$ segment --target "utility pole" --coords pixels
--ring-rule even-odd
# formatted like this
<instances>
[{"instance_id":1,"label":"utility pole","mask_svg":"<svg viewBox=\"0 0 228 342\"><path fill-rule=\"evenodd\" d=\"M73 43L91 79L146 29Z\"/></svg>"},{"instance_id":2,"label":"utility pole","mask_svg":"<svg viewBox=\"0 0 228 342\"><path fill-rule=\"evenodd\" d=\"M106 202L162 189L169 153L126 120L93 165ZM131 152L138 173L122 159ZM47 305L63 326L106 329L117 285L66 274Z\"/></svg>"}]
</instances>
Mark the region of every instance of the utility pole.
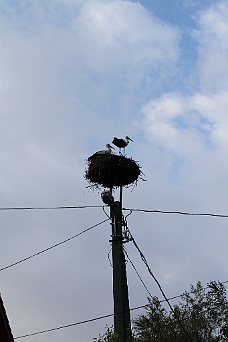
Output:
<instances>
[{"instance_id":1,"label":"utility pole","mask_svg":"<svg viewBox=\"0 0 228 342\"><path fill-rule=\"evenodd\" d=\"M110 214L112 221L112 251L113 273L113 285L114 307L114 330L117 335L120 342L127 342L131 340L130 312L129 305L127 280L126 271L125 257L123 251L122 221L122 208L121 202L117 201L113 202L110 206Z\"/></svg>"},{"instance_id":2,"label":"utility pole","mask_svg":"<svg viewBox=\"0 0 228 342\"><path fill-rule=\"evenodd\" d=\"M123 187L136 182L141 174L140 166L131 158L128 158L121 154L117 155L110 152L108 147L108 151L99 151L95 153L87 159L88 167L85 174L85 177L92 186L105 188L109 188L109 190L104 190L101 194L102 201L110 207L110 215L112 223L112 237L111 241L112 245L113 273L113 285L114 307L114 330L118 338L118 342L130 342L132 338L130 322L130 314L128 294L128 289L126 271L125 257L123 251L123 239L122 226L124 225L122 211L122 193ZM120 201L115 201L111 190L119 187L120 191ZM129 138L128 136L125 141L124 139L113 138L119 142L124 143L123 147L126 147L128 143Z\"/></svg>"}]
</instances>

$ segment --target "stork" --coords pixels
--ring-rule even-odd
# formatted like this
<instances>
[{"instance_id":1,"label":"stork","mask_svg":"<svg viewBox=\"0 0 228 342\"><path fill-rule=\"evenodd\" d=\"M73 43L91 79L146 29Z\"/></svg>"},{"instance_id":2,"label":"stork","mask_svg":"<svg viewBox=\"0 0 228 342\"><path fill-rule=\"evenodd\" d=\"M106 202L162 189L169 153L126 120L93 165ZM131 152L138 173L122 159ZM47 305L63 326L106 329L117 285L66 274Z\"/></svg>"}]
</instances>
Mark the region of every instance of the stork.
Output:
<instances>
[{"instance_id":1,"label":"stork","mask_svg":"<svg viewBox=\"0 0 228 342\"><path fill-rule=\"evenodd\" d=\"M106 144L106 146L107 150L102 150L95 153L98 154L111 154L112 153L112 149L114 149L114 147L109 144Z\"/></svg>"},{"instance_id":2,"label":"stork","mask_svg":"<svg viewBox=\"0 0 228 342\"><path fill-rule=\"evenodd\" d=\"M105 154L110 154L112 153L112 149L114 149L114 147L109 144L106 144L106 148L108 149L104 150L98 151L88 158L89 161L95 157L95 156L103 154L107 155Z\"/></svg>"},{"instance_id":3,"label":"stork","mask_svg":"<svg viewBox=\"0 0 228 342\"><path fill-rule=\"evenodd\" d=\"M129 143L129 141L132 141L133 143L133 140L127 136L126 135L125 139L120 138L122 139L120 139L115 137L114 138L112 142L115 146L119 147L119 153L121 153L121 148L123 148L123 152L125 153L125 148Z\"/></svg>"}]
</instances>

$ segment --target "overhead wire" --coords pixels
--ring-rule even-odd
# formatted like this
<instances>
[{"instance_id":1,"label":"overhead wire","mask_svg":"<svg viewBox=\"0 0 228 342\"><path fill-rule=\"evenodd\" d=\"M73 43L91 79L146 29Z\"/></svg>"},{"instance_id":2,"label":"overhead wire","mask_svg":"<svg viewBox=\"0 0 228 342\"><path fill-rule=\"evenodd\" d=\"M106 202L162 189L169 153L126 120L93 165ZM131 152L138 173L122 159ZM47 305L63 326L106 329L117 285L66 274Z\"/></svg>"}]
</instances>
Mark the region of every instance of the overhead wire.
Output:
<instances>
[{"instance_id":1,"label":"overhead wire","mask_svg":"<svg viewBox=\"0 0 228 342\"><path fill-rule=\"evenodd\" d=\"M102 206L102 209L105 215L110 219L112 218L107 214L105 210L105 206Z\"/></svg>"},{"instance_id":2,"label":"overhead wire","mask_svg":"<svg viewBox=\"0 0 228 342\"><path fill-rule=\"evenodd\" d=\"M180 320L175 314L171 305L168 301L179 298L183 295L172 296L174 297L167 298L159 282L155 277L148 264L145 257L139 248L135 240L130 232L131 238L141 257L143 261L147 267L149 272L156 282L163 295L164 299L159 301L160 303L167 302L171 310L174 314L175 318L176 318L183 328L181 321L189 318L187 318ZM113 316L115 314L111 314L105 315L86 320L70 324L57 327L36 332L15 337L13 338L18 339L29 337L36 335L54 331L74 326L106 318ZM109 220L109 216L108 219L102 221L90 227L71 237L62 241L43 250L30 256L12 264L0 269L0 271L13 266L17 264L27 260L35 256L45 252L66 242L69 241L86 232ZM125 248L125 253L128 259L132 265L150 296L152 297L150 293L142 279L138 273L134 265L130 259ZM148 304L140 306L136 307L130 309L130 311L136 310L142 308L148 307ZM193 341L184 327L184 331L188 334L189 341ZM222 284L228 283L228 280L220 283L224 283ZM132 209L124 209L126 210L135 211ZM186 292L191 293L192 291Z\"/></svg>"},{"instance_id":3,"label":"overhead wire","mask_svg":"<svg viewBox=\"0 0 228 342\"><path fill-rule=\"evenodd\" d=\"M104 206L98 205L100 206L94 205L88 205L84 206L68 206L46 207L0 207L0 211L17 210L53 210L70 209L74 209L97 208L102 208L103 211L108 218L107 220L101 222L100 224L109 220L110 219L109 215L105 212ZM156 213L167 214L175 214L193 216L210 216L215 217L228 218L228 215L221 214L205 213L194 213L177 211L173 211L151 210L143 209L127 208L123 208L123 210L127 210L131 212L126 216L126 217L130 215L134 212ZM93 228L93 226L74 236L60 242L32 255L18 261L2 268L0 268L0 272L6 269L14 266L25 261L43 253L64 243Z\"/></svg>"},{"instance_id":4,"label":"overhead wire","mask_svg":"<svg viewBox=\"0 0 228 342\"><path fill-rule=\"evenodd\" d=\"M125 247L123 247L124 252L128 260L132 266L137 275L145 289L149 295L150 298L153 299L153 297L150 292L148 288L137 270L134 264L130 258ZM178 336L175 329L173 329L172 324L173 326L175 322L166 323L166 325L170 327L170 329L173 335L178 339ZM171 300L179 298L183 296L183 294L181 295L179 295L172 297L168 298L168 300ZM187 317L179 319L182 322L191 318L191 316L187 316ZM188 292L183 293L185 294L195 293L194 292L194 291L190 291ZM162 300L159 300L159 303L166 302L166 299ZM228 282L228 281L224 281L219 283L224 284ZM209 286L205 287L204 286L203 290L206 290ZM163 312L160 313L163 315ZM131 309L129 310L133 310L135 309ZM208 310L204 310L205 312ZM165 319L165 314L164 317ZM144 305L143 307L145 307Z\"/></svg>"},{"instance_id":5,"label":"overhead wire","mask_svg":"<svg viewBox=\"0 0 228 342\"><path fill-rule=\"evenodd\" d=\"M129 230L127 222L127 217L131 215L132 214L132 210L131 209L129 214L122 218L123 226L124 226L123 237L125 238L125 242L128 242L133 240L133 238L130 231ZM145 289L149 295L152 300L153 297L148 288L137 270L134 264L130 258L125 247L123 245L123 250L127 258L128 259L137 275ZM174 330L171 325L170 329L175 338L179 339L178 338L178 337L175 330Z\"/></svg>"},{"instance_id":6,"label":"overhead wire","mask_svg":"<svg viewBox=\"0 0 228 342\"><path fill-rule=\"evenodd\" d=\"M132 208L124 208L121 210L130 210L133 212L137 212L152 213L169 214L174 214L190 216L209 216L213 217L228 218L228 215L224 214L205 213L195 213L187 212L177 211L173 211L155 210L140 209Z\"/></svg>"},{"instance_id":7,"label":"overhead wire","mask_svg":"<svg viewBox=\"0 0 228 342\"><path fill-rule=\"evenodd\" d=\"M71 327L83 324L88 323L106 318L114 316L114 312L110 314L104 315L89 319L82 321L76 322L69 324L43 330L35 332L22 335L14 337L14 339L19 339L41 334L56 331L62 329ZM146 308L149 305L147 304L139 306L130 309L130 311L134 311L140 309ZM172 297L168 298L168 300L172 300L180 297L183 295L179 295ZM164 298L163 300L159 300L159 303L161 303L166 301ZM221 282L223 284L228 283L228 279L227 281ZM191 317L187 317L181 320L186 320ZM191 291L187 292L184 292L187 294L193 292ZM208 288L208 286L204 288Z\"/></svg>"},{"instance_id":8,"label":"overhead wire","mask_svg":"<svg viewBox=\"0 0 228 342\"><path fill-rule=\"evenodd\" d=\"M51 332L62 329L67 328L74 326L83 324L91 322L102 319L110 317L114 315L115 314L106 314L108 315L101 316L94 318L86 320L73 323L57 327L44 330L39 331L32 333L26 334L19 336L13 338L15 339L19 339L27 337L30 337L35 335L39 335L44 333Z\"/></svg>"},{"instance_id":9,"label":"overhead wire","mask_svg":"<svg viewBox=\"0 0 228 342\"><path fill-rule=\"evenodd\" d=\"M133 212L157 213L164 214L173 214L191 216L207 216L224 218L228 218L228 214L207 213L196 213L181 211L169 211L153 209L152 210L148 209L130 208L124 208L121 210L129 210ZM46 207L0 207L0 211L10 211L37 210L58 210L73 209L77 209L98 208L104 208L104 206L100 205L86 205L82 206L66 206Z\"/></svg>"},{"instance_id":10,"label":"overhead wire","mask_svg":"<svg viewBox=\"0 0 228 342\"><path fill-rule=\"evenodd\" d=\"M131 237L131 240L138 251L142 260L146 266L148 270L149 273L152 277L156 283L159 289L162 294L170 309L177 321L185 333L188 338L190 342L194 342L193 341L189 333L181 322L179 318L176 314L168 299L163 290L158 280L155 276L150 267L144 255L140 249L134 238L131 233L128 227L126 227L127 229L128 230ZM126 226L126 222L125 221L125 226Z\"/></svg>"},{"instance_id":11,"label":"overhead wire","mask_svg":"<svg viewBox=\"0 0 228 342\"><path fill-rule=\"evenodd\" d=\"M136 268L134 264L130 258L125 247L123 248L124 250L124 252L128 260L132 266L137 275L141 282L148 294L149 294L150 298L152 298L152 296L150 292L142 278Z\"/></svg>"},{"instance_id":12,"label":"overhead wire","mask_svg":"<svg viewBox=\"0 0 228 342\"><path fill-rule=\"evenodd\" d=\"M0 271L2 271L17 265L30 259L48 251L61 245L91 230L109 220L110 219L106 219L102 221L72 236L59 242L44 249L27 257L24 258L4 267L0 268Z\"/></svg>"},{"instance_id":13,"label":"overhead wire","mask_svg":"<svg viewBox=\"0 0 228 342\"><path fill-rule=\"evenodd\" d=\"M175 312L163 290L158 280L155 276L150 267L144 255L137 244L128 227L127 221L127 217L132 214L133 210L134 212L135 210L131 208L123 208L123 210L130 210L130 212L125 218L123 215L123 225L125 229L124 230L123 234L128 237L126 241L132 241L139 253L142 260L146 266L150 274L156 283L163 296L175 318L184 332L188 338L190 342L193 342L190 333L186 330L184 326ZM151 297L150 293L134 265L130 259L124 246L125 253L128 259L131 263L135 271L143 285ZM189 213L181 213L183 214L187 214L192 215ZM139 209L135 209L139 211L141 210ZM182 212L177 212L180 213Z\"/></svg>"},{"instance_id":14,"label":"overhead wire","mask_svg":"<svg viewBox=\"0 0 228 342\"><path fill-rule=\"evenodd\" d=\"M71 209L78 209L95 208L102 208L102 206L100 205L87 205L83 206L65 206L47 207L0 207L0 211L4 211L19 210L54 210Z\"/></svg>"},{"instance_id":15,"label":"overhead wire","mask_svg":"<svg viewBox=\"0 0 228 342\"><path fill-rule=\"evenodd\" d=\"M110 218L105 211L104 206L92 206L68 206L46 207L1 207L0 211L19 210L55 210L74 209L97 208L102 208L104 212L108 218L84 230L77 234L59 242L51 246L18 261L4 267L0 268L0 271L10 268L54 248L71 240L100 225L109 220ZM178 211L149 210L145 209L123 208L123 210L129 210L131 215L132 212L158 213L163 214L175 214L191 216L207 216L224 218L228 218L228 215L221 214L207 213L194 213ZM176 296L169 298L167 298L160 284L154 275L149 266L145 257L139 248L133 237L132 240L141 257L143 261L147 267L149 272L157 284L164 298L165 299L159 302L167 302L172 312L175 314L169 300L175 299L181 297L181 295ZM83 321L70 324L37 332L16 337L13 339L17 339L31 336L47 332L49 332L69 327L81 324L90 322L112 316L115 314L109 314L102 316ZM144 308L148 305L145 305L130 309L132 311L140 308ZM190 341L192 341L190 336L182 325ZM178 320L178 317L175 318ZM132 263L133 269L134 267ZM223 283L227 283L227 281ZM151 294L147 291L151 295Z\"/></svg>"}]
</instances>

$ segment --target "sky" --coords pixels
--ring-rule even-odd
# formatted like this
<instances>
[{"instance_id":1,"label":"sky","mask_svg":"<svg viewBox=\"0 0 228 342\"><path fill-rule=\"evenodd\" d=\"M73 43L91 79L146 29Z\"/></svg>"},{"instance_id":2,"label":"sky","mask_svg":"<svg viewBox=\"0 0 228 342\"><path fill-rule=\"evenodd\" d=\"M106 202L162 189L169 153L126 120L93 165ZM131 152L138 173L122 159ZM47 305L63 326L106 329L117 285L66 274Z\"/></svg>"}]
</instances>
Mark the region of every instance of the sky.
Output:
<instances>
[{"instance_id":1,"label":"sky","mask_svg":"<svg viewBox=\"0 0 228 342\"><path fill-rule=\"evenodd\" d=\"M16 341L47 342L73 341L87 342L105 331L105 326L114 324L112 317L24 338L20 336L96 318L113 313L112 272L110 257L110 242L111 228L109 220L53 249L10 267L6 267L74 236L108 218L109 208L102 209L101 190L92 190L85 179L86 159L112 141L113 137L132 137L125 153L140 164L146 181L139 180L138 184L123 191L123 208L200 213L227 214L228 134L228 39L228 1L218 0L48 0L0 0L0 208L31 207L53 208L61 206L81 206L81 209L0 210L0 291ZM190 286L200 280L204 286L211 280L228 281L227 218L220 217L149 213L134 211L127 217L128 226L168 298L190 290ZM148 294L131 265L127 262L130 308L147 304ZM124 244L129 256L152 295L163 298L156 284L149 274L132 242ZM135 309L131 314L133 318L145 311ZM117 189L113 195L117 201L120 195ZM124 215L131 213L126 209Z\"/></svg>"}]
</instances>

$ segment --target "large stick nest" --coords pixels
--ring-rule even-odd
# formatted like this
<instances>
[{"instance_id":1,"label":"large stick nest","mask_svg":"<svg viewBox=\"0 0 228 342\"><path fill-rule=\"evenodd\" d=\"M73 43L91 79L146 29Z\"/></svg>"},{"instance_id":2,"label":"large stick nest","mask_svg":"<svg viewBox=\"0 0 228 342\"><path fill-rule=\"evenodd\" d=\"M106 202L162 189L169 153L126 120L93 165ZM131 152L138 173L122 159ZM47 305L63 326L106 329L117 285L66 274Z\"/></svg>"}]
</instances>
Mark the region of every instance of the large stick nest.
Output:
<instances>
[{"instance_id":1,"label":"large stick nest","mask_svg":"<svg viewBox=\"0 0 228 342\"><path fill-rule=\"evenodd\" d=\"M88 169L86 170L85 177L89 182L93 186L101 186L109 188L124 186L137 182L138 179L141 173L139 165L132 159L121 155L109 154L96 154L96 153L87 159Z\"/></svg>"}]
</instances>

